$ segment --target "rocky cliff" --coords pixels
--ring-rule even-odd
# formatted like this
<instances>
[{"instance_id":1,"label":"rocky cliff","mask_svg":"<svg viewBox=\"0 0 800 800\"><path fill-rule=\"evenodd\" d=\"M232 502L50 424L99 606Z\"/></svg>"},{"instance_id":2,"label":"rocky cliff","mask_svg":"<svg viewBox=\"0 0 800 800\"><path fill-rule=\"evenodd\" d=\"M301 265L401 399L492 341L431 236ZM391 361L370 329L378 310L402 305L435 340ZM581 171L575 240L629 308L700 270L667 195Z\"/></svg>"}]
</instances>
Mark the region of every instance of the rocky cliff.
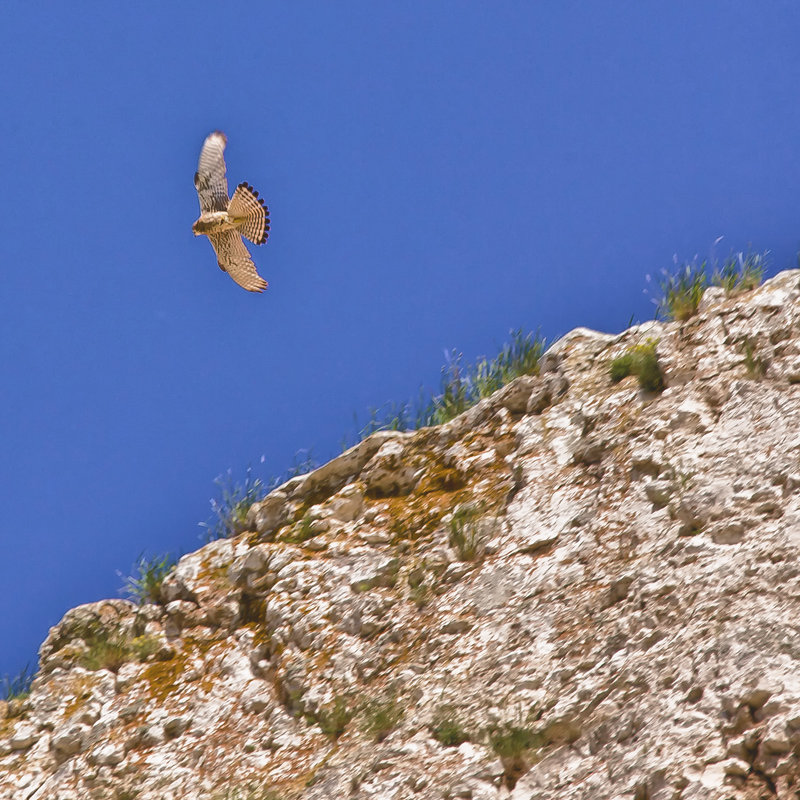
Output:
<instances>
[{"instance_id":1,"label":"rocky cliff","mask_svg":"<svg viewBox=\"0 0 800 800\"><path fill-rule=\"evenodd\" d=\"M702 800L800 797L800 271L790 271L737 298L709 289L696 316L684 323L648 323L613 337L579 328L549 348L538 376L522 377L448 424L412 433L377 433L315 472L292 479L249 510L247 530L186 555L161 588L161 603L140 606L116 599L75 608L51 631L40 652L41 669L28 700L4 705L0 714L0 797L16 800L152 799L307 800L561 799ZM647 393L633 376L615 383L609 377L610 360L652 340L666 382L663 393Z\"/></svg>"}]
</instances>

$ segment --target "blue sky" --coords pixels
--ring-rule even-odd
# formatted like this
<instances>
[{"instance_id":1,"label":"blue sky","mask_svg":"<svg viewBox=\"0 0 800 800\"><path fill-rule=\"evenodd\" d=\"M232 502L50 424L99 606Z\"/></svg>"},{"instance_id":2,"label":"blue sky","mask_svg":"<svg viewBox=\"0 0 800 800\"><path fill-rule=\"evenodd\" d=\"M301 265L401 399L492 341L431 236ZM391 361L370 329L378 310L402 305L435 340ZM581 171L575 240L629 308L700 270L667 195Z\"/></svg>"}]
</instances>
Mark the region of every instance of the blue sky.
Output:
<instances>
[{"instance_id":1,"label":"blue sky","mask_svg":"<svg viewBox=\"0 0 800 800\"><path fill-rule=\"evenodd\" d=\"M237 477L252 463L266 474L282 472L302 447L327 460L353 428L353 414L437 386L444 348L459 348L468 360L496 352L511 328L538 329L551 341L579 324L611 332L653 315L644 277L697 254L724 256L733 249L770 250L771 272L795 265L800 242L800 6L793 2L568 2L348 2L336 3L6 4L0 36L2 163L6 189L0 200L1 301L0 494L2 501L0 580L0 674L18 672L66 610L78 604L116 595L138 553L197 549L217 476L231 468ZM198 208L192 179L203 138L215 128L226 132L229 183L253 183L271 207L272 236L253 256L270 287L264 295L248 295L218 270L209 242L191 235Z\"/></svg>"}]
</instances>

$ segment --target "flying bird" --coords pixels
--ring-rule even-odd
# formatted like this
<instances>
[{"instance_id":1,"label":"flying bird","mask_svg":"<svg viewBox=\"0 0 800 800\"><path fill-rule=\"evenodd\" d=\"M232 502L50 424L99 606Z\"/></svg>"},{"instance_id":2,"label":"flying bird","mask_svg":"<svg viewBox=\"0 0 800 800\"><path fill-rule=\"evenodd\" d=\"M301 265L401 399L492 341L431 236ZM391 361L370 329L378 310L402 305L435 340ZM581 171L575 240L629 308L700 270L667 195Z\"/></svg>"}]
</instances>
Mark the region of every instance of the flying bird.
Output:
<instances>
[{"instance_id":1,"label":"flying bird","mask_svg":"<svg viewBox=\"0 0 800 800\"><path fill-rule=\"evenodd\" d=\"M219 267L229 275L241 287L252 292L262 292L269 285L259 274L243 241L242 235L255 244L263 244L268 238L270 226L269 212L258 192L249 183L240 183L229 200L224 152L227 141L225 134L216 130L205 139L199 158L198 169L194 177L194 183L198 194L201 213L191 228L196 236L207 235L216 253Z\"/></svg>"}]
</instances>

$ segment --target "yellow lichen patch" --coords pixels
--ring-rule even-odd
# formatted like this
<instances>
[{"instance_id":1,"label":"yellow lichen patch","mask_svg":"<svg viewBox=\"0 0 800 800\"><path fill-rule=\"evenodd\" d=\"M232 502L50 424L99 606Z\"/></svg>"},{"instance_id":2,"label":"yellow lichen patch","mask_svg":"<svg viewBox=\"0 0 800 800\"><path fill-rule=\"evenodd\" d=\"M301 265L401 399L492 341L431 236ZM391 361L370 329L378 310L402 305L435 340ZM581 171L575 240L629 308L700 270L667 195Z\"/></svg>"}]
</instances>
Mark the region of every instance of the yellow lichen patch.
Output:
<instances>
[{"instance_id":1,"label":"yellow lichen patch","mask_svg":"<svg viewBox=\"0 0 800 800\"><path fill-rule=\"evenodd\" d=\"M64 709L64 717L68 718L81 709L92 696L92 691L97 682L93 675L74 675L70 677L69 684L62 689L64 693L71 696Z\"/></svg>"},{"instance_id":2,"label":"yellow lichen patch","mask_svg":"<svg viewBox=\"0 0 800 800\"><path fill-rule=\"evenodd\" d=\"M181 652L168 661L158 661L148 665L141 678L148 683L150 693L155 700L162 702L177 690L180 679L186 669L187 661L186 654Z\"/></svg>"}]
</instances>

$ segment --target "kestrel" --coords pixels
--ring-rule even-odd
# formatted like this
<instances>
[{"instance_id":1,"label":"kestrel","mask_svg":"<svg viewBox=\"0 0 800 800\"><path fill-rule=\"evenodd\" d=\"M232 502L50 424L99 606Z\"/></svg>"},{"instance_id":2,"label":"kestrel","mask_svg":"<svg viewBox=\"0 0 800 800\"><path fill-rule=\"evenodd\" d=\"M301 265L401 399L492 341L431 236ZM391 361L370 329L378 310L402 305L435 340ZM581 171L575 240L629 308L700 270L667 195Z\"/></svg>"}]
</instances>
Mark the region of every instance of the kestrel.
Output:
<instances>
[{"instance_id":1,"label":"kestrel","mask_svg":"<svg viewBox=\"0 0 800 800\"><path fill-rule=\"evenodd\" d=\"M268 287L267 282L260 276L242 239L242 235L255 244L263 244L268 239L270 224L268 209L256 190L247 183L240 183L229 200L224 153L227 140L223 132L215 131L206 138L202 148L194 181L199 198L201 214L192 227L195 236L207 235L216 253L219 267L228 273L235 282L248 291L261 292Z\"/></svg>"}]
</instances>

